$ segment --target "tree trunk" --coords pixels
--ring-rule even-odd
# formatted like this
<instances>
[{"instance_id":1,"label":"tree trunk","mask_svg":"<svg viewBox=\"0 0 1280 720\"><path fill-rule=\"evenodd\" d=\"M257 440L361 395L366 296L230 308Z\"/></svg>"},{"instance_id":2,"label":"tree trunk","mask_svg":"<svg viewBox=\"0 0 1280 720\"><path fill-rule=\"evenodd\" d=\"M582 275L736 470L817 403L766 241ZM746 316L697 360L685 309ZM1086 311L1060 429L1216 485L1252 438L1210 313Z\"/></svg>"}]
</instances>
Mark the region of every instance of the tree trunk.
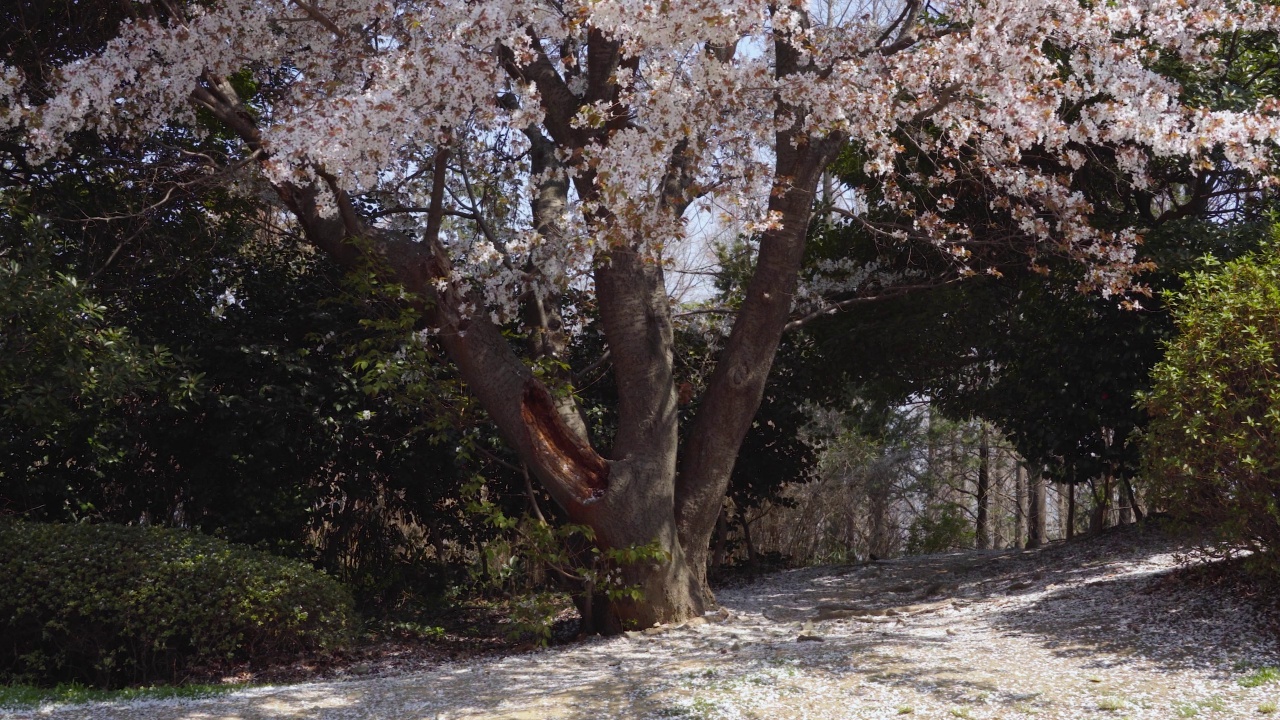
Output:
<instances>
[{"instance_id":1,"label":"tree trunk","mask_svg":"<svg viewBox=\"0 0 1280 720\"><path fill-rule=\"evenodd\" d=\"M720 567L724 564L725 560L729 530L727 503L722 508L717 520L714 535L713 547L710 561L712 569Z\"/></svg>"},{"instance_id":2,"label":"tree trunk","mask_svg":"<svg viewBox=\"0 0 1280 720\"><path fill-rule=\"evenodd\" d=\"M705 570L709 539L741 445L762 398L768 373L790 311L803 258L804 238L820 172L840 144L829 140L820 147L796 146L790 133L779 133L778 166L792 170L778 175L790 179L772 192L768 207L782 220L780 227L762 233L756 268L730 334L711 377L682 455L675 507L682 545L689 551L691 566L700 573L699 582L705 588Z\"/></svg>"},{"instance_id":3,"label":"tree trunk","mask_svg":"<svg viewBox=\"0 0 1280 720\"><path fill-rule=\"evenodd\" d=\"M1123 482L1127 495L1129 501L1129 505L1132 510L1134 517L1137 522L1141 522L1144 518L1144 513L1140 505L1134 488L1130 478L1126 476L1123 480Z\"/></svg>"},{"instance_id":4,"label":"tree trunk","mask_svg":"<svg viewBox=\"0 0 1280 720\"><path fill-rule=\"evenodd\" d=\"M1027 517L1025 512L1026 504L1026 487L1024 467L1019 461L1014 463L1014 502L1015 506L1014 521L1014 548L1023 548Z\"/></svg>"},{"instance_id":5,"label":"tree trunk","mask_svg":"<svg viewBox=\"0 0 1280 720\"><path fill-rule=\"evenodd\" d=\"M750 532L750 522L744 512L741 517L741 526L743 534L745 547L747 554L747 561L749 566L755 566L757 559L757 551Z\"/></svg>"},{"instance_id":6,"label":"tree trunk","mask_svg":"<svg viewBox=\"0 0 1280 720\"><path fill-rule=\"evenodd\" d=\"M880 559L892 557L898 553L895 544L897 538L890 517L891 508L890 479L877 472L869 479L867 512L870 520L870 527L867 540L867 555ZM846 546L847 550L852 547L851 543Z\"/></svg>"},{"instance_id":7,"label":"tree trunk","mask_svg":"<svg viewBox=\"0 0 1280 720\"><path fill-rule=\"evenodd\" d=\"M408 290L497 431L573 522L591 527L601 550L621 551L641 546L657 548L647 559L617 566L623 586L638 588L642 597L611 600L598 588L587 588L594 627L605 632L682 620L700 613L714 600L706 584L708 547L741 443L757 410L781 335L791 312L814 195L821 173L845 142L840 135L810 140L803 109L789 106L777 96L773 182L767 209L779 221L761 234L755 270L688 437L688 445L678 458L677 398L672 371L672 319L660 262L631 238L615 237L595 256L597 305L617 384L618 423L613 445L604 456L592 444L570 393L555 387L569 378L536 376L485 311L484 298L458 279L441 238L450 152L447 143L435 150L431 196L420 238L385 230L362 217L360 207L323 167L311 167L320 181L281 181L274 187L282 203L293 213L308 240L341 266L378 271ZM532 211L539 232L554 238L568 188L559 158L581 158L588 145L605 144L631 121L617 79L629 61L619 43L592 29L587 36L585 89L576 95L544 53L521 58L499 48L498 59L513 78L538 85L543 113L541 129L529 129L533 164L543 172ZM253 120L227 81L202 75L190 99L240 136L261 163L272 157ZM534 356L555 357L564 346L555 307L529 297L523 317L532 325L528 345ZM658 208L677 220L689 202L693 177L684 144L670 156ZM779 33L774 65L777 78L813 72L809 56L791 47ZM595 171L581 164L569 175L581 202L600 202ZM581 106L611 104L610 120L602 128L581 128L572 122ZM618 226L603 203L584 220L607 235ZM323 193L334 198L338 213L321 212L318 199Z\"/></svg>"},{"instance_id":8,"label":"tree trunk","mask_svg":"<svg viewBox=\"0 0 1280 720\"><path fill-rule=\"evenodd\" d=\"M1010 538L1014 531L1008 529L1009 523L1016 522L1016 517L1011 516L1007 506L1010 498L1008 489L1009 478L1005 470L1004 455L998 446L990 449L991 457L990 464L991 470L990 505L988 522L991 529L992 548L999 549L1006 547Z\"/></svg>"},{"instance_id":9,"label":"tree trunk","mask_svg":"<svg viewBox=\"0 0 1280 720\"><path fill-rule=\"evenodd\" d=\"M1120 483L1125 489L1129 491L1122 499L1120 496L1120 489L1118 486L1115 491L1116 496L1116 501L1117 517L1116 521L1118 525L1125 525L1133 523L1135 515L1134 513L1135 507L1132 496L1131 487L1128 482L1128 478L1121 478Z\"/></svg>"},{"instance_id":10,"label":"tree trunk","mask_svg":"<svg viewBox=\"0 0 1280 720\"><path fill-rule=\"evenodd\" d=\"M1042 475L1038 473L1028 473L1029 492L1028 515L1028 548L1036 548L1041 546L1048 540L1045 536L1046 526L1046 492L1045 481Z\"/></svg>"},{"instance_id":11,"label":"tree trunk","mask_svg":"<svg viewBox=\"0 0 1280 720\"><path fill-rule=\"evenodd\" d=\"M1067 486L1067 512L1064 520L1065 536L1068 541L1074 539L1075 531L1076 499L1075 498L1076 490L1075 483L1068 483Z\"/></svg>"},{"instance_id":12,"label":"tree trunk","mask_svg":"<svg viewBox=\"0 0 1280 720\"><path fill-rule=\"evenodd\" d=\"M1103 476L1101 483L1094 483L1091 493L1094 501L1094 505L1090 514L1090 523L1089 532L1091 536L1099 534L1112 525L1111 518L1111 512L1113 488L1113 481L1112 476L1108 473Z\"/></svg>"},{"instance_id":13,"label":"tree trunk","mask_svg":"<svg viewBox=\"0 0 1280 720\"><path fill-rule=\"evenodd\" d=\"M976 540L978 549L990 549L991 543L988 514L990 502L990 471L988 430L984 421L981 425L979 451L979 463L977 485Z\"/></svg>"}]
</instances>

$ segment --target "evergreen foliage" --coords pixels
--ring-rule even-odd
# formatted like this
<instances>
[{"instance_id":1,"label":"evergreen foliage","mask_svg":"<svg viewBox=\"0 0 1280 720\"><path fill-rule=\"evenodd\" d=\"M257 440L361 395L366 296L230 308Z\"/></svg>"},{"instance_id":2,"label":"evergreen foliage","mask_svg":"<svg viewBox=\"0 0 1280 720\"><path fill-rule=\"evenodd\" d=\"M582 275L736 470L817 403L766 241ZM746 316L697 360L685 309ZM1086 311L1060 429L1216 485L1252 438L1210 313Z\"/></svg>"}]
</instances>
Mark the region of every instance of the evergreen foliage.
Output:
<instances>
[{"instance_id":1,"label":"evergreen foliage","mask_svg":"<svg viewBox=\"0 0 1280 720\"><path fill-rule=\"evenodd\" d=\"M305 565L194 533L168 529L101 525L7 522L0 529L0 639L0 680L51 683L79 681L103 688L153 681L178 682L188 670L243 659L265 660L310 650L338 648L349 640L354 621L351 595L339 583Z\"/></svg>"},{"instance_id":2,"label":"evergreen foliage","mask_svg":"<svg viewBox=\"0 0 1280 720\"><path fill-rule=\"evenodd\" d=\"M494 531L466 517L459 494L472 472L484 469L499 487L507 477L480 458L459 456L458 447L498 442L474 429L483 424L432 345L413 338L417 317L405 310L399 289L370 280L370 273L342 273L271 222L257 202L216 192L175 192L162 210L138 210L160 200L142 190L134 155L95 145L85 151L117 158L85 157L72 172L29 175L24 188L0 189L0 499L0 514L47 522L141 522L190 528L316 563L353 585L362 610L381 612L414 595L438 594L459 571L441 547L472 548ZM201 252L185 254L184 243L199 245Z\"/></svg>"},{"instance_id":3,"label":"evergreen foliage","mask_svg":"<svg viewBox=\"0 0 1280 720\"><path fill-rule=\"evenodd\" d=\"M1276 558L1280 550L1280 373L1280 262L1275 244L1226 264L1206 257L1204 269L1189 276L1186 289L1169 300L1179 335L1166 344L1166 355L1153 371L1154 385L1144 402L1151 415L1145 449L1147 475L1157 502L1180 518L1210 530L1219 540L1263 552L1272 571L1280 568Z\"/></svg>"}]
</instances>

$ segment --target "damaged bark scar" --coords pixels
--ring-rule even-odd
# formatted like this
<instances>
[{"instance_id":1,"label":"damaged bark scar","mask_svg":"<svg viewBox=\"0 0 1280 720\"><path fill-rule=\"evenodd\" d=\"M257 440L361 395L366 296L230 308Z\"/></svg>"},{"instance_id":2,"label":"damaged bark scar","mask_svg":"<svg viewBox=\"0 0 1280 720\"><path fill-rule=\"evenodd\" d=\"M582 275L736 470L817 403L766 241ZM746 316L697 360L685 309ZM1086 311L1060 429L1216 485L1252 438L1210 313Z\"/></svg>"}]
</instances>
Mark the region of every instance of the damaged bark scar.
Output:
<instances>
[{"instance_id":1,"label":"damaged bark scar","mask_svg":"<svg viewBox=\"0 0 1280 720\"><path fill-rule=\"evenodd\" d=\"M603 497L608 487L609 466L604 459L572 433L561 418L548 391L538 381L530 379L525 382L521 404L522 418L529 433L532 449L541 467L555 476L558 481L570 488L575 498L584 504L589 504Z\"/></svg>"}]
</instances>

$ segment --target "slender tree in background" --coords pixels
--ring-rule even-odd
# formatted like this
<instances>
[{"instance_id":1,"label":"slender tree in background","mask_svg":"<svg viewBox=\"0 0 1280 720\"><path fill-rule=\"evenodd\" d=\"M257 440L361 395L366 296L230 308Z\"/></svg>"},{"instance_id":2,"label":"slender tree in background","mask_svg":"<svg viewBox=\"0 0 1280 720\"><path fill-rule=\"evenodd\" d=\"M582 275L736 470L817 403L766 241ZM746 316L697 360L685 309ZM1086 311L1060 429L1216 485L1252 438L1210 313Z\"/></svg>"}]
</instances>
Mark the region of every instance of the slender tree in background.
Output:
<instances>
[{"instance_id":1,"label":"slender tree in background","mask_svg":"<svg viewBox=\"0 0 1280 720\"><path fill-rule=\"evenodd\" d=\"M1016 227L1032 258L1051 253L1082 261L1081 285L1108 293L1125 292L1136 270L1133 232L1090 224L1091 206L1071 185L1087 146L1113 147L1125 182L1148 182L1145 158L1179 156L1199 164L1218 152L1243 172L1264 172L1278 125L1273 101L1235 110L1209 110L1180 102L1180 86L1150 66L1164 55L1196 68L1212 62L1222 32L1276 30L1280 11L1265 3L1194 0L1082 4L1072 0L987 0L864 2L818 13L804 3L503 0L486 4L445 0L274 2L229 0L206 3L120 3L92 17L115 36L86 48L73 32L58 52L9 59L0 71L0 128L10 128L34 163L61 156L68 138L83 129L145 141L165 127L216 127L235 156L230 167L213 167L248 191L265 190L314 245L343 266L376 266L405 289L500 433L572 520L590 527L603 548L655 547L648 559L622 567L619 581L643 593L609 595L601 629L683 619L712 602L704 579L708 545L741 442L752 422L780 336L790 322L817 183L830 160L851 141L864 150L866 176L884 202L905 212L927 197L929 207L911 218L912 232L935 239L963 264L973 232L964 218L952 218L945 165L911 183L893 172L906 149L942 158L958 156L1000 194L988 211ZM682 446L677 425L679 395L673 373L673 315L663 274L667 248L687 238L689 219L705 211L753 236L754 270ZM565 290L586 287L599 314L616 380L617 427L610 437L591 437L575 405L572 368L565 367ZM519 328L519 347L502 334L503 324ZM1044 160L1032 166L1020 161L1032 150Z\"/></svg>"},{"instance_id":2,"label":"slender tree in background","mask_svg":"<svg viewBox=\"0 0 1280 720\"><path fill-rule=\"evenodd\" d=\"M978 459L978 471L976 487L976 516L975 523L976 541L978 549L991 549L991 531L989 525L989 513L991 504L990 485L990 457L987 425L983 422L980 432Z\"/></svg>"},{"instance_id":3,"label":"slender tree in background","mask_svg":"<svg viewBox=\"0 0 1280 720\"><path fill-rule=\"evenodd\" d=\"M1014 490L1014 547L1024 547L1024 535L1027 524L1027 501L1028 497L1026 483L1026 475L1024 465L1015 459L1014 473L1015 477Z\"/></svg>"},{"instance_id":4,"label":"slender tree in background","mask_svg":"<svg viewBox=\"0 0 1280 720\"><path fill-rule=\"evenodd\" d=\"M1028 507L1028 533L1027 548L1039 548L1046 540L1046 495L1045 480L1039 472L1029 472L1028 477L1029 490Z\"/></svg>"}]
</instances>

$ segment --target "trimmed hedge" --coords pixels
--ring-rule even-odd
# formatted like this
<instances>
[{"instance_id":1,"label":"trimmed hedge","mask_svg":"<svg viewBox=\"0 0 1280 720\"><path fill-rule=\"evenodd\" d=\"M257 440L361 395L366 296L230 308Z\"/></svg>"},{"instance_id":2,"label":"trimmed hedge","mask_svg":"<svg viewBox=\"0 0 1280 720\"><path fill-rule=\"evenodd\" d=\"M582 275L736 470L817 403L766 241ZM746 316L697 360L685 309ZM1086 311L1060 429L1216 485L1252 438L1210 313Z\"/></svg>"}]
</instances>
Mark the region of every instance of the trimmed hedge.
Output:
<instances>
[{"instance_id":1,"label":"trimmed hedge","mask_svg":"<svg viewBox=\"0 0 1280 720\"><path fill-rule=\"evenodd\" d=\"M0 521L0 681L46 684L75 681L105 688L152 681L180 682L190 670L214 667L230 661L288 656L299 652L340 647L349 639L354 621L350 593L331 578L299 562L283 559L207 536L178 530L107 525L63 525Z\"/></svg>"}]
</instances>

